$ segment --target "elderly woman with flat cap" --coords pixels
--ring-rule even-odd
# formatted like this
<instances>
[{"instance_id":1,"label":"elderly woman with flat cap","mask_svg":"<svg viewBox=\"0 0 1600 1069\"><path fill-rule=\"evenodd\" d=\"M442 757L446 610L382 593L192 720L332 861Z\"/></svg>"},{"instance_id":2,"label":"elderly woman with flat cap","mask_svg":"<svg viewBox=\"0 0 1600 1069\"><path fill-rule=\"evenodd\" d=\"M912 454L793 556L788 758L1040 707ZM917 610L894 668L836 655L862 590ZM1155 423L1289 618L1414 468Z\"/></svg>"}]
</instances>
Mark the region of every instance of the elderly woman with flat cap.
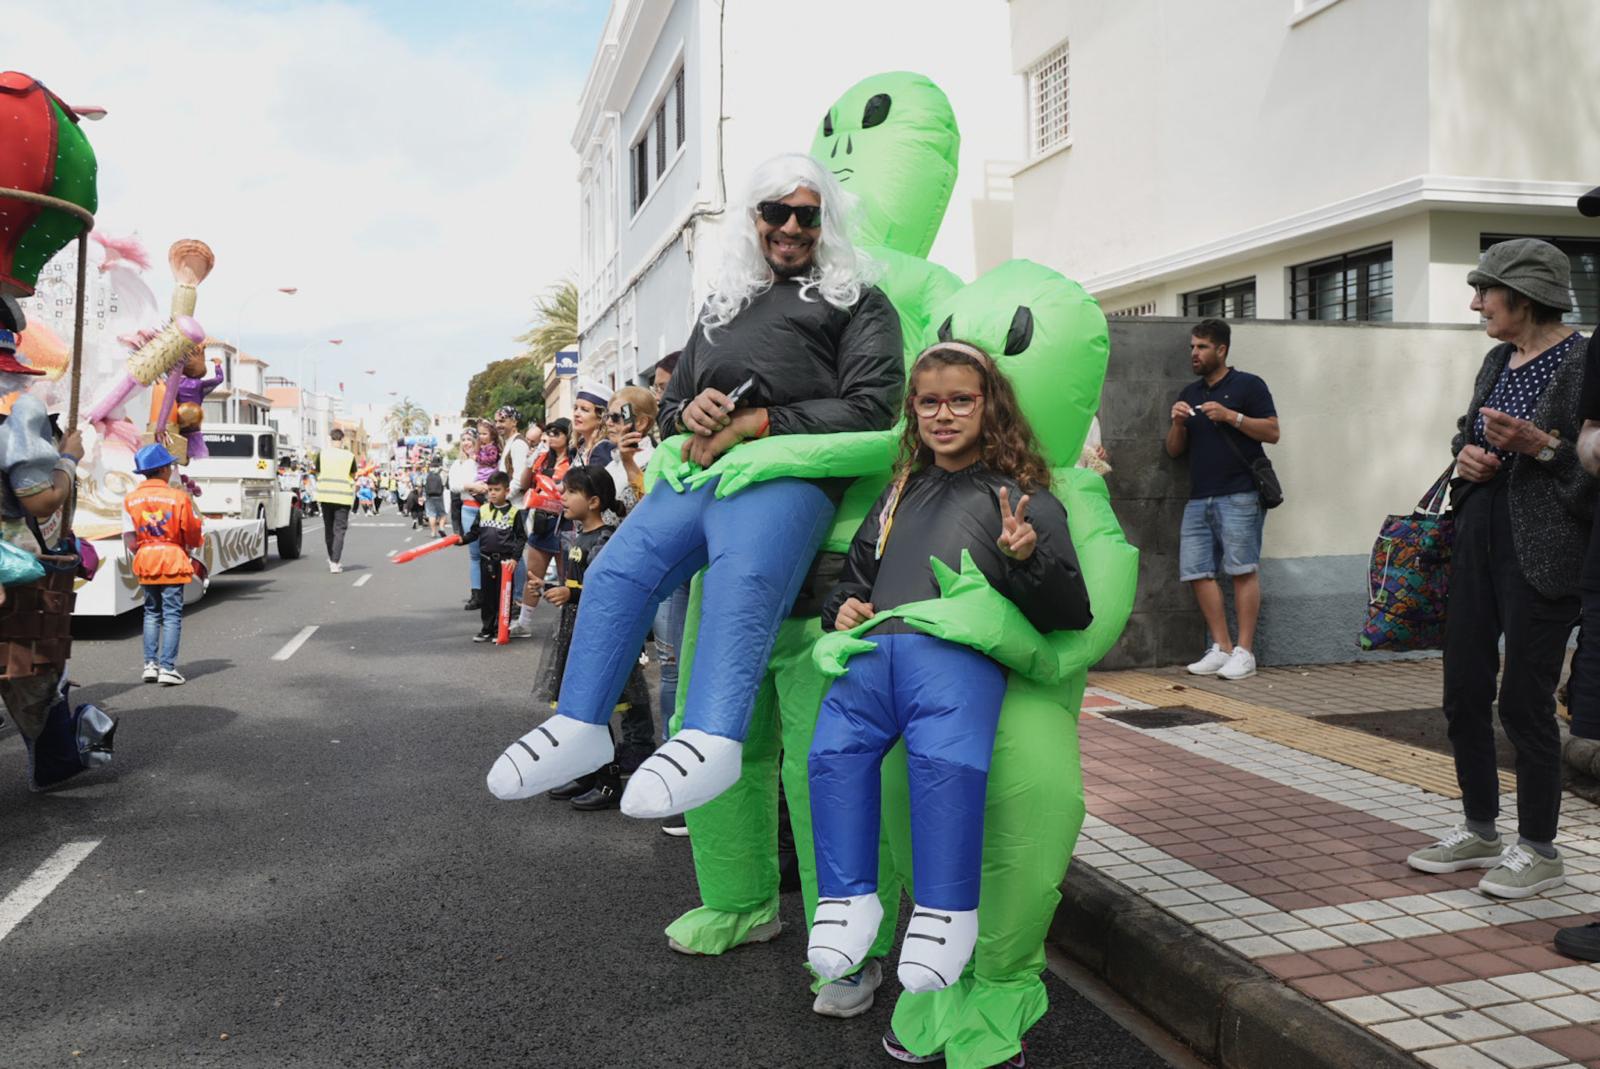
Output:
<instances>
[{"instance_id":1,"label":"elderly woman with flat cap","mask_svg":"<svg viewBox=\"0 0 1600 1069\"><path fill-rule=\"evenodd\" d=\"M1512 900L1529 897L1564 883L1564 865L1554 845L1562 790L1560 739L1553 702L1568 640L1579 619L1579 578L1600 483L1583 468L1576 452L1586 339L1561 321L1571 306L1569 258L1555 246L1536 239L1517 239L1493 245L1466 279L1475 290L1470 307L1482 316L1487 334L1498 343L1486 354L1452 447L1457 459L1453 496L1455 532L1444 650L1444 709L1463 801L1465 821L1434 845L1411 854L1410 867L1432 874L1486 868L1479 891ZM1516 752L1517 839L1504 843L1496 824L1500 795L1493 720L1498 675L1499 719Z\"/></svg>"}]
</instances>

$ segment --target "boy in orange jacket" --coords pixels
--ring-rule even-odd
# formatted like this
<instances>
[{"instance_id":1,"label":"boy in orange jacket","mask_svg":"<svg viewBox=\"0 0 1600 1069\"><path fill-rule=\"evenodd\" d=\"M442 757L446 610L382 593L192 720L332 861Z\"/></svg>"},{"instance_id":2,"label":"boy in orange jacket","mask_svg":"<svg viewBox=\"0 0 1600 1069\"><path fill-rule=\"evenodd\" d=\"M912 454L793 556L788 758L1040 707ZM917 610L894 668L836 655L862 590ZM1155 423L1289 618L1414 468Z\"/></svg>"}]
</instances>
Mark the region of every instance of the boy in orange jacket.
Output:
<instances>
[{"instance_id":1,"label":"boy in orange jacket","mask_svg":"<svg viewBox=\"0 0 1600 1069\"><path fill-rule=\"evenodd\" d=\"M181 634L184 588L195 575L195 563L188 552L202 545L201 522L186 491L169 484L176 458L158 442L141 448L135 456L134 470L147 478L128 494L123 504L130 523L128 533L134 553L132 570L144 593L144 656L143 681L181 686L185 681L175 665Z\"/></svg>"}]
</instances>

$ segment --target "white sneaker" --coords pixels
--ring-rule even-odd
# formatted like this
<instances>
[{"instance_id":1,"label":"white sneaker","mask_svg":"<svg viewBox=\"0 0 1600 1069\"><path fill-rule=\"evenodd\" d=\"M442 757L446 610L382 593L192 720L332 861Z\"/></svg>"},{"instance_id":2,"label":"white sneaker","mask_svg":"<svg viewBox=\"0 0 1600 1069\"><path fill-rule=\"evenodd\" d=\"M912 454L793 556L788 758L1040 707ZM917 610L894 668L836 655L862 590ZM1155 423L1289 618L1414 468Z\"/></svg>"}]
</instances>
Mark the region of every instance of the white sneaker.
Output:
<instances>
[{"instance_id":1,"label":"white sneaker","mask_svg":"<svg viewBox=\"0 0 1600 1069\"><path fill-rule=\"evenodd\" d=\"M1227 663L1216 672L1218 678L1230 680L1240 680L1254 676L1257 672L1256 660L1249 651L1237 645L1228 659Z\"/></svg>"},{"instance_id":2,"label":"white sneaker","mask_svg":"<svg viewBox=\"0 0 1600 1069\"><path fill-rule=\"evenodd\" d=\"M883 916L882 905L875 892L841 898L819 898L811 926L808 944L808 960L814 970L824 979L836 981L857 967L866 957L877 936Z\"/></svg>"},{"instance_id":3,"label":"white sneaker","mask_svg":"<svg viewBox=\"0 0 1600 1069\"><path fill-rule=\"evenodd\" d=\"M529 798L600 768L615 758L608 724L589 724L557 713L512 744L497 759L487 777L487 787L498 799L511 800Z\"/></svg>"},{"instance_id":4,"label":"white sneaker","mask_svg":"<svg viewBox=\"0 0 1600 1069\"><path fill-rule=\"evenodd\" d=\"M159 675L159 666L155 661L144 664L142 676L142 681L148 683L157 682Z\"/></svg>"},{"instance_id":5,"label":"white sneaker","mask_svg":"<svg viewBox=\"0 0 1600 1069\"><path fill-rule=\"evenodd\" d=\"M337 562L330 562L330 572L334 574L341 574L344 570L341 563Z\"/></svg>"},{"instance_id":6,"label":"white sneaker","mask_svg":"<svg viewBox=\"0 0 1600 1069\"><path fill-rule=\"evenodd\" d=\"M665 743L643 762L630 778L621 800L621 811L627 816L646 819L660 818L684 812L714 799L738 780L742 767L742 742L693 729L684 729Z\"/></svg>"},{"instance_id":7,"label":"white sneaker","mask_svg":"<svg viewBox=\"0 0 1600 1069\"><path fill-rule=\"evenodd\" d=\"M163 668L159 669L158 678L159 685L170 686L182 685L186 682L185 677L175 669L167 669Z\"/></svg>"},{"instance_id":8,"label":"white sneaker","mask_svg":"<svg viewBox=\"0 0 1600 1069\"><path fill-rule=\"evenodd\" d=\"M1230 653L1221 649L1220 645L1214 643L1201 659L1187 666L1187 671L1191 674L1202 676L1216 675L1229 661Z\"/></svg>"}]
</instances>

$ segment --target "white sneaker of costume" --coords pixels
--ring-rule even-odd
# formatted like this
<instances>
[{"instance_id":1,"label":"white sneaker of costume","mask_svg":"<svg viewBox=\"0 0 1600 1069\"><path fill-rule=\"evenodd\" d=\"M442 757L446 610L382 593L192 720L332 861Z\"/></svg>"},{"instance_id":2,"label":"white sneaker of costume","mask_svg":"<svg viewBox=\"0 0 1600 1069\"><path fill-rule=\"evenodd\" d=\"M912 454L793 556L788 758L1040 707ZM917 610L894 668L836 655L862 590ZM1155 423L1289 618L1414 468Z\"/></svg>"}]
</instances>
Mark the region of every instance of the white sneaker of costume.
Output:
<instances>
[{"instance_id":1,"label":"white sneaker of costume","mask_svg":"<svg viewBox=\"0 0 1600 1069\"><path fill-rule=\"evenodd\" d=\"M883 916L883 908L875 892L843 898L820 898L811 925L808 947L808 960L819 975L828 980L836 980L845 975L866 957L877 935Z\"/></svg>"},{"instance_id":2,"label":"white sneaker of costume","mask_svg":"<svg viewBox=\"0 0 1600 1069\"><path fill-rule=\"evenodd\" d=\"M587 774L612 761L614 750L608 726L588 724L557 713L509 746L495 762L487 777L487 787L498 799L511 800L528 798Z\"/></svg>"},{"instance_id":3,"label":"white sneaker of costume","mask_svg":"<svg viewBox=\"0 0 1600 1069\"><path fill-rule=\"evenodd\" d=\"M972 955L978 932L977 910L947 911L915 906L904 938L897 974L904 989L914 993L934 991L947 987L958 979Z\"/></svg>"},{"instance_id":4,"label":"white sneaker of costume","mask_svg":"<svg viewBox=\"0 0 1600 1069\"><path fill-rule=\"evenodd\" d=\"M1218 678L1229 680L1239 680L1252 677L1257 674L1257 665L1252 653L1241 646L1236 646L1230 656L1228 661L1216 674Z\"/></svg>"},{"instance_id":5,"label":"white sneaker of costume","mask_svg":"<svg viewBox=\"0 0 1600 1069\"><path fill-rule=\"evenodd\" d=\"M656 819L684 812L716 797L736 782L741 772L743 742L692 729L684 729L667 741L639 766L630 779L621 799L621 810L627 816L645 819Z\"/></svg>"}]
</instances>

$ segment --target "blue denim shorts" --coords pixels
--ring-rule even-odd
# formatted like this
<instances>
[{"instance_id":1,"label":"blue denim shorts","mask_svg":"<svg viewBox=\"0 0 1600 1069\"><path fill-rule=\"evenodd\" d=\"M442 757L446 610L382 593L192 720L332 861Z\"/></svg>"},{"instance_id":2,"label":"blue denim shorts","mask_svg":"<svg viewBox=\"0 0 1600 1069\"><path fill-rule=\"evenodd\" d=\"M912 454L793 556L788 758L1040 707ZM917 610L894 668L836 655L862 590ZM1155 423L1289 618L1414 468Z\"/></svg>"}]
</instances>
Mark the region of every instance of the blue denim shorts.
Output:
<instances>
[{"instance_id":1,"label":"blue denim shorts","mask_svg":"<svg viewBox=\"0 0 1600 1069\"><path fill-rule=\"evenodd\" d=\"M1255 573L1259 567L1265 512L1255 491L1191 500L1186 503L1181 527L1179 559L1180 581L1186 582L1216 577L1219 571L1232 576Z\"/></svg>"}]
</instances>

